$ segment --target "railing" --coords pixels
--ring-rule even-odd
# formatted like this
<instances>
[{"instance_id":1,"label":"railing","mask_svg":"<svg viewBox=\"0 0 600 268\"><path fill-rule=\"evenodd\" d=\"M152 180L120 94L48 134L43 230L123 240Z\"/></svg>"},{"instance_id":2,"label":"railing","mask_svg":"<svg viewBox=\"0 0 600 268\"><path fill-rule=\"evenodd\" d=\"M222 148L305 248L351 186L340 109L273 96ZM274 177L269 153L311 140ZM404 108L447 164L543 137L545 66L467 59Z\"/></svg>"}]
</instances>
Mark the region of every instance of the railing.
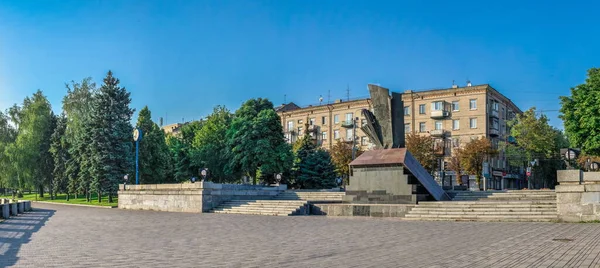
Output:
<instances>
[{"instance_id":1,"label":"railing","mask_svg":"<svg viewBox=\"0 0 600 268\"><path fill-rule=\"evenodd\" d=\"M450 115L449 111L445 110L433 110L432 112L431 110L431 115L430 117L435 119L436 118L445 118L449 116Z\"/></svg>"}]
</instances>

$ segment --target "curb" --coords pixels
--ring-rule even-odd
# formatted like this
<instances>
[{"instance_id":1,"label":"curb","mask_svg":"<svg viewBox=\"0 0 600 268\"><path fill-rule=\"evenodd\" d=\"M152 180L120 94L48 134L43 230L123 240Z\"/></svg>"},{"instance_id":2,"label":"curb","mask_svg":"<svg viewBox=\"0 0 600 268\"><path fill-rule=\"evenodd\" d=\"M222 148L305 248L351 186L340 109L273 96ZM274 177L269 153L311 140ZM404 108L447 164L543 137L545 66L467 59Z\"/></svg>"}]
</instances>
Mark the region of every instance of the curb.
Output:
<instances>
[{"instance_id":1,"label":"curb","mask_svg":"<svg viewBox=\"0 0 600 268\"><path fill-rule=\"evenodd\" d=\"M30 201L33 203L38 203L47 204L58 205L75 206L86 207L101 208L110 209L114 208L118 208L118 206L106 206L90 205L78 204L62 203L56 202L38 201Z\"/></svg>"}]
</instances>

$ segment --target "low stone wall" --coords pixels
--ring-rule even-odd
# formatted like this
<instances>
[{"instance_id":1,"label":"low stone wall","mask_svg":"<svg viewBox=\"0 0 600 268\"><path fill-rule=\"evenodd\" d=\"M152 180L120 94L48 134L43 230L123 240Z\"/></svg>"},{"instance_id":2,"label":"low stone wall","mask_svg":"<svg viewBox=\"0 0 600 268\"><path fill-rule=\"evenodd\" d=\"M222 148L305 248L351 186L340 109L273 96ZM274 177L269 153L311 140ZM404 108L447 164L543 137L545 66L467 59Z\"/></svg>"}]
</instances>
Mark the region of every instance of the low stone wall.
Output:
<instances>
[{"instance_id":1,"label":"low stone wall","mask_svg":"<svg viewBox=\"0 0 600 268\"><path fill-rule=\"evenodd\" d=\"M600 220L600 172L583 172L579 170L559 170L557 173L557 179L559 183L556 187L558 219L562 221L569 222L591 221Z\"/></svg>"},{"instance_id":2,"label":"low stone wall","mask_svg":"<svg viewBox=\"0 0 600 268\"><path fill-rule=\"evenodd\" d=\"M341 204L338 203L334 204L312 204L311 210L311 214L315 215L338 216L355 216L378 217L404 217L416 205L408 204L349 204L345 203Z\"/></svg>"},{"instance_id":3,"label":"low stone wall","mask_svg":"<svg viewBox=\"0 0 600 268\"><path fill-rule=\"evenodd\" d=\"M148 210L178 212L193 212L198 213L207 212L225 201L236 200L269 198L279 194L287 189L287 185L275 186L239 185L231 184L219 184L208 182L199 182L195 183L169 184L133 185L127 185L124 191L124 185L119 185L118 200L118 208L125 209Z\"/></svg>"},{"instance_id":4,"label":"low stone wall","mask_svg":"<svg viewBox=\"0 0 600 268\"><path fill-rule=\"evenodd\" d=\"M27 211L31 211L31 201L25 200L20 200L15 202L11 202L10 199L0 199L0 218L8 219L11 216L16 216L23 213Z\"/></svg>"}]
</instances>

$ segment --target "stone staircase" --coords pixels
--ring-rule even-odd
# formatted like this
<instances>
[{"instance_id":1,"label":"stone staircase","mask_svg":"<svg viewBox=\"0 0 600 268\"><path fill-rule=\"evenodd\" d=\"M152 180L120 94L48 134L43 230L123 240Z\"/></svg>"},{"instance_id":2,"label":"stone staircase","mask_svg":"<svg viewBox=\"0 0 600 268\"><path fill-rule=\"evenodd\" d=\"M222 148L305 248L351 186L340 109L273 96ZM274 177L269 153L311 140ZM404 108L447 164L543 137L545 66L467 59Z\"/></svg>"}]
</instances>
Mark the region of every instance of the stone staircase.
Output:
<instances>
[{"instance_id":1,"label":"stone staircase","mask_svg":"<svg viewBox=\"0 0 600 268\"><path fill-rule=\"evenodd\" d=\"M431 202L421 202L406 215L405 220L471 221L516 221L539 222L548 222L557 220L556 195L554 191L548 190L513 190L509 191L471 192L457 193L453 201Z\"/></svg>"},{"instance_id":2,"label":"stone staircase","mask_svg":"<svg viewBox=\"0 0 600 268\"><path fill-rule=\"evenodd\" d=\"M316 202L326 202L328 203L341 202L345 193L339 192L311 191L285 191L276 196L271 199L265 200L237 200L227 201L214 208L211 212L215 213L230 214L268 215L274 216L308 215L311 203Z\"/></svg>"},{"instance_id":3,"label":"stone staircase","mask_svg":"<svg viewBox=\"0 0 600 268\"><path fill-rule=\"evenodd\" d=\"M312 202L326 202L330 203L335 202L342 202L345 192L338 192L316 191L286 191L278 195L273 198L275 200L302 200Z\"/></svg>"},{"instance_id":4,"label":"stone staircase","mask_svg":"<svg viewBox=\"0 0 600 268\"><path fill-rule=\"evenodd\" d=\"M213 213L232 214L266 215L275 216L307 215L308 210L308 201L278 200L235 200L233 201L228 201L223 203L212 210Z\"/></svg>"}]
</instances>

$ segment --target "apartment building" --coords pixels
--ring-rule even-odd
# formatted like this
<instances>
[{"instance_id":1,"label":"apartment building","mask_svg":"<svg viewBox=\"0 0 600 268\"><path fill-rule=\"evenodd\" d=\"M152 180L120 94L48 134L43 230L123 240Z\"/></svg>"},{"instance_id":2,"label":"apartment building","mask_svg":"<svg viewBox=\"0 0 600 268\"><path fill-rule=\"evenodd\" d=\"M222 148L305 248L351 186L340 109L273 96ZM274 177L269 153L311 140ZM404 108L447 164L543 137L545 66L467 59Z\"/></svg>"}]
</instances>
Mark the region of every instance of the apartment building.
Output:
<instances>
[{"instance_id":1,"label":"apartment building","mask_svg":"<svg viewBox=\"0 0 600 268\"><path fill-rule=\"evenodd\" d=\"M279 114L286 138L289 143L293 143L300 137L308 132L317 145L325 149L331 149L334 144L339 140L349 143L353 143L362 150L366 150L370 149L372 145L365 134L360 130L360 126L366 123L366 119L361 114L362 109L372 109L372 105L370 99L362 99L345 101L338 99L332 104L312 105L305 107L300 107L293 103L284 104L276 108L276 112Z\"/></svg>"},{"instance_id":2,"label":"apartment building","mask_svg":"<svg viewBox=\"0 0 600 268\"><path fill-rule=\"evenodd\" d=\"M178 136L180 132L181 126L183 126L183 124L179 123L173 123L175 124L171 124L163 126L161 128L165 133L166 134L171 134L175 136Z\"/></svg>"},{"instance_id":3,"label":"apartment building","mask_svg":"<svg viewBox=\"0 0 600 268\"><path fill-rule=\"evenodd\" d=\"M446 186L453 186L456 180L454 172L447 170L447 164L454 148L463 146L472 139L486 137L491 140L493 148L502 148L501 143L511 142L510 130L506 123L522 112L511 100L489 85L472 85L468 83L463 88L453 84L452 88L418 91L406 90L403 95L405 122L405 133L416 133L424 135L430 135L435 138L435 153L440 156L440 174L445 174L444 178L439 180ZM489 175L488 187L497 189L512 188L519 188L523 182L519 180L518 171L508 166L508 161L500 149L500 154L487 163Z\"/></svg>"}]
</instances>

